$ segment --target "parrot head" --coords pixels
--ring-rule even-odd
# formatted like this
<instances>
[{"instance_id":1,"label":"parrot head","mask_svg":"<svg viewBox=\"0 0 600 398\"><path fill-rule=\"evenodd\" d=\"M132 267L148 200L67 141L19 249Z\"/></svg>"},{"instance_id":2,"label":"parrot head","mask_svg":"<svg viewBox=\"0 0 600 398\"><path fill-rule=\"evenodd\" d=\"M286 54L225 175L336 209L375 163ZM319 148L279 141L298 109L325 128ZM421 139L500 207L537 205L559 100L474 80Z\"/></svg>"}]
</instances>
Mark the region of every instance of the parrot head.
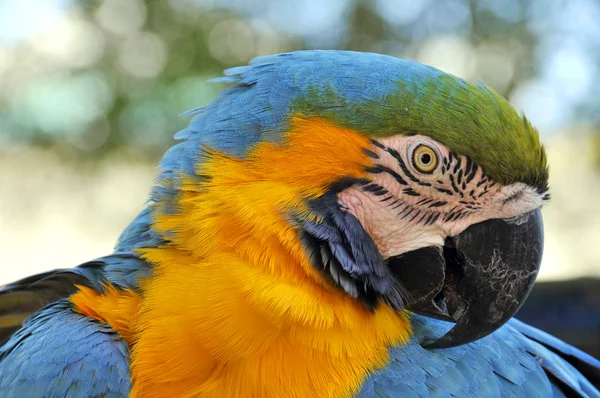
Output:
<instances>
[{"instance_id":1,"label":"parrot head","mask_svg":"<svg viewBox=\"0 0 600 398\"><path fill-rule=\"evenodd\" d=\"M329 284L371 310L385 304L400 312L406 310L457 323L447 334L429 345L440 348L468 343L496 330L515 314L531 290L540 265L543 247L543 231L540 207L549 199L547 157L536 130L507 101L483 84L474 85L433 68L413 62L380 55L347 52L315 51L284 54L256 59L250 66L230 69L220 81L235 83L207 107L192 111L198 116L177 138L187 139L165 155L160 189L154 193L164 199L169 191L185 191L196 182L209 190L232 173L247 173L236 191L261 209L263 197L296 233L313 269ZM250 183L263 186L260 199L241 194ZM183 174L207 177L178 187L176 175ZM245 210L239 218L263 217ZM295 200L289 199L282 186L293 190Z\"/></svg>"},{"instance_id":2,"label":"parrot head","mask_svg":"<svg viewBox=\"0 0 600 398\"><path fill-rule=\"evenodd\" d=\"M395 309L406 305L411 311L457 323L453 330L430 346L447 347L472 341L491 333L513 316L529 293L537 276L543 248L543 231L540 207L547 198L545 181L541 187L521 182L503 184L489 174L486 167L472 160L469 155L457 153L432 134L409 134L374 139L368 151L374 165L367 167L366 179L337 192L337 204L341 212L349 213L358 220L381 254L385 266L400 285L394 289L383 283L384 296ZM354 283L349 292L356 292L362 281L348 277ZM539 152L541 163L537 166L544 167L543 153ZM531 129L523 134L536 134ZM373 281L373 286L380 286L379 281Z\"/></svg>"}]
</instances>

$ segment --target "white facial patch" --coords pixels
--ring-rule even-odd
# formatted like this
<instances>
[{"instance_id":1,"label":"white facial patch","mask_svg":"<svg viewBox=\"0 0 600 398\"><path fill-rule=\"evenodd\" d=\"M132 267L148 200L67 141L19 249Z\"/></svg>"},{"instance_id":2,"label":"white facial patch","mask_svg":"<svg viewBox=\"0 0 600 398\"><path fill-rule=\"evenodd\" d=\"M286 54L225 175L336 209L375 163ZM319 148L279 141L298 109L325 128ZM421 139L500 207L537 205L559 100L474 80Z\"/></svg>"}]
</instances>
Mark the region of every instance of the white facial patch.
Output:
<instances>
[{"instance_id":1,"label":"white facial patch","mask_svg":"<svg viewBox=\"0 0 600 398\"><path fill-rule=\"evenodd\" d=\"M471 225L492 218L512 218L537 208L543 204L544 195L523 183L502 186L484 174L484 170L467 157L451 153L447 148L431 138L422 135L394 136L376 140L368 151L372 153L373 167L367 168L369 182L360 186L356 185L338 193L339 204L358 219L375 242L382 255L388 257L429 246L442 246L446 237L457 235Z\"/></svg>"}]
</instances>

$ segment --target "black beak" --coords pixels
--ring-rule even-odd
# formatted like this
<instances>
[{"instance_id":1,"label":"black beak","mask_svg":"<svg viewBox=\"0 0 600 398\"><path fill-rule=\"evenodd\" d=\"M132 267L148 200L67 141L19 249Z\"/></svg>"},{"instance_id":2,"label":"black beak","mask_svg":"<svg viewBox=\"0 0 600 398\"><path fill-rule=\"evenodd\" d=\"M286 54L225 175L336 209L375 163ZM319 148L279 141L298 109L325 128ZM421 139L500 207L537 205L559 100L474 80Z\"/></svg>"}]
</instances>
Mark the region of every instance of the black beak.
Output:
<instances>
[{"instance_id":1,"label":"black beak","mask_svg":"<svg viewBox=\"0 0 600 398\"><path fill-rule=\"evenodd\" d=\"M488 220L471 226L457 236L447 239L444 247L427 247L389 259L388 264L395 275L406 287L410 295L407 308L411 311L427 316L455 322L455 326L441 338L427 345L428 348L445 348L465 344L479 339L498 329L515 314L528 296L537 276L541 261L543 248L543 224L540 210L536 209L514 220Z\"/></svg>"}]
</instances>

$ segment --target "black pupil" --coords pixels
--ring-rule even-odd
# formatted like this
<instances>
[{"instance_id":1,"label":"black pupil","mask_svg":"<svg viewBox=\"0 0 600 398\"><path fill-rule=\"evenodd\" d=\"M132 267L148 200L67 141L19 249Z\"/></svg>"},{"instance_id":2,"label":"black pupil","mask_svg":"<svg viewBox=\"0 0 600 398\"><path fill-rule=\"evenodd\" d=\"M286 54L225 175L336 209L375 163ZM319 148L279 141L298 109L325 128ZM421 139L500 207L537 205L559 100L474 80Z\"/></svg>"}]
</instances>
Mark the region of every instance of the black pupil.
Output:
<instances>
[{"instance_id":1,"label":"black pupil","mask_svg":"<svg viewBox=\"0 0 600 398\"><path fill-rule=\"evenodd\" d=\"M431 155L426 153L421 155L421 162L426 165L430 163L431 161Z\"/></svg>"}]
</instances>

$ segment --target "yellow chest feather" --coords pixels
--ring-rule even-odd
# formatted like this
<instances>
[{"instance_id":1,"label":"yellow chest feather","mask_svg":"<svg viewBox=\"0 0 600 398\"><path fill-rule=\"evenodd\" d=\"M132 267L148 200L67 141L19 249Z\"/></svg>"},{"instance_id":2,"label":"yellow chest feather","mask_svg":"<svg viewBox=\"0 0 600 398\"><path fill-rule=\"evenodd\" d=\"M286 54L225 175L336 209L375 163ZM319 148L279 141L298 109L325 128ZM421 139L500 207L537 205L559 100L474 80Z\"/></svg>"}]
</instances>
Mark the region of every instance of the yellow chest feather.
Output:
<instances>
[{"instance_id":1,"label":"yellow chest feather","mask_svg":"<svg viewBox=\"0 0 600 398\"><path fill-rule=\"evenodd\" d=\"M150 258L160 257L161 267L170 267L169 272L160 272L147 284L137 324L138 335L132 350L133 389L132 396L146 397L183 396L246 397L343 397L357 391L368 372L385 364L388 359L387 346L405 341L408 337L409 329L406 318L383 306L373 314L337 292L326 291L316 286L287 284L262 273L231 255L217 254L195 265L192 258L178 252L159 249L145 253ZM194 266L203 272L189 272Z\"/></svg>"}]
</instances>

